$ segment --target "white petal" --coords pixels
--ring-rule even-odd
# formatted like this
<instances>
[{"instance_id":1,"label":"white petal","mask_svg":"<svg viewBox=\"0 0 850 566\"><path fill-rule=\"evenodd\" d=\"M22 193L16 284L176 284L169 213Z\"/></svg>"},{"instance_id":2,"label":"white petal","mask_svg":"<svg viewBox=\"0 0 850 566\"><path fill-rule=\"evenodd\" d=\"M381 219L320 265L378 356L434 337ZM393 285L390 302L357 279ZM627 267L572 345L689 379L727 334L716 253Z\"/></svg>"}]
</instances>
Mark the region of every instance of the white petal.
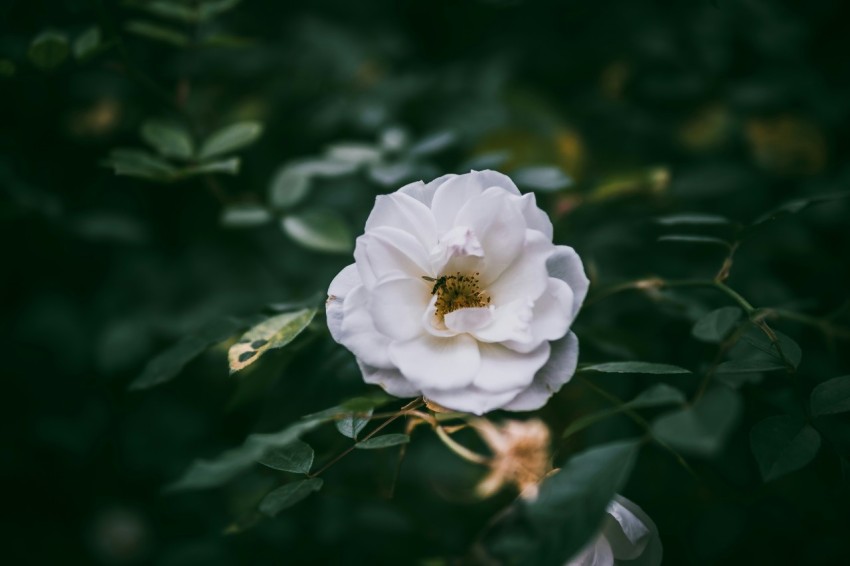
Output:
<instances>
[{"instance_id":1,"label":"white petal","mask_svg":"<svg viewBox=\"0 0 850 566\"><path fill-rule=\"evenodd\" d=\"M479 341L492 343L512 341L525 344L531 344L532 337L531 324L533 313L533 301L521 298L506 304L495 306L491 305L493 316L490 324L473 332L473 334ZM528 351L534 348L536 344L523 351Z\"/></svg>"},{"instance_id":2,"label":"white petal","mask_svg":"<svg viewBox=\"0 0 850 566\"><path fill-rule=\"evenodd\" d=\"M503 408L512 411L528 411L535 410L545 405L549 398L561 388L574 374L578 359L579 347L577 338L573 332L569 332L565 337L551 344L550 356L546 364L537 372L530 387L524 390Z\"/></svg>"},{"instance_id":3,"label":"white petal","mask_svg":"<svg viewBox=\"0 0 850 566\"><path fill-rule=\"evenodd\" d=\"M431 207L434 194L437 188L450 179L457 176L453 174L448 174L437 178L426 184L421 181L411 183L401 188L398 192L412 197L421 202L430 208Z\"/></svg>"},{"instance_id":4,"label":"white petal","mask_svg":"<svg viewBox=\"0 0 850 566\"><path fill-rule=\"evenodd\" d=\"M564 565L567 566L614 566L614 555L611 547L604 536L597 536L589 545L576 556Z\"/></svg>"},{"instance_id":5,"label":"white petal","mask_svg":"<svg viewBox=\"0 0 850 566\"><path fill-rule=\"evenodd\" d=\"M478 238L472 229L467 226L456 226L441 237L440 242L444 251L444 255L445 259L460 257L474 256L479 258L484 256L484 250Z\"/></svg>"},{"instance_id":6,"label":"white petal","mask_svg":"<svg viewBox=\"0 0 850 566\"><path fill-rule=\"evenodd\" d=\"M492 309L485 307L479 307L475 308L463 308L446 314L444 318L446 327L450 330L459 333L467 332L471 333L489 324L493 317L493 313Z\"/></svg>"},{"instance_id":7,"label":"white petal","mask_svg":"<svg viewBox=\"0 0 850 566\"><path fill-rule=\"evenodd\" d=\"M641 566L657 566L661 563L662 553L661 543L655 524L641 508L631 501L621 496L617 495L608 507L607 512L613 520L607 522L603 534L608 540L612 548L614 556L617 560L629 560L631 564L637 564Z\"/></svg>"},{"instance_id":8,"label":"white petal","mask_svg":"<svg viewBox=\"0 0 850 566\"><path fill-rule=\"evenodd\" d=\"M365 382L371 384L378 385L389 394L398 397L414 397L420 394L419 390L404 378L400 372L394 368L387 369L383 368L376 368L357 360Z\"/></svg>"},{"instance_id":9,"label":"white petal","mask_svg":"<svg viewBox=\"0 0 850 566\"><path fill-rule=\"evenodd\" d=\"M546 262L555 247L541 233L535 230L526 230L525 243L520 253L507 269L493 282L481 281L489 293L493 303L497 306L522 298L533 301L537 300L547 287L549 277L546 267ZM485 255L489 251L485 248Z\"/></svg>"},{"instance_id":10,"label":"white petal","mask_svg":"<svg viewBox=\"0 0 850 566\"><path fill-rule=\"evenodd\" d=\"M358 359L372 366L383 368L393 367L389 357L388 351L390 340L376 330L369 309L369 295L364 286L358 286L346 295L343 305L343 312L342 323L335 338L340 343L350 350Z\"/></svg>"},{"instance_id":11,"label":"white petal","mask_svg":"<svg viewBox=\"0 0 850 566\"><path fill-rule=\"evenodd\" d=\"M475 386L483 390L494 392L516 391L528 387L533 381L536 373L546 362L550 354L550 346L549 342L543 342L539 347L527 353L519 353L500 345L480 343L479 348L481 359L481 366L478 374L473 382Z\"/></svg>"},{"instance_id":12,"label":"white petal","mask_svg":"<svg viewBox=\"0 0 850 566\"><path fill-rule=\"evenodd\" d=\"M424 332L422 317L426 310L431 297L428 282L420 278L403 277L380 280L370 294L370 310L375 327L378 331L394 340L399 340L403 341L412 339Z\"/></svg>"},{"instance_id":13,"label":"white petal","mask_svg":"<svg viewBox=\"0 0 850 566\"><path fill-rule=\"evenodd\" d=\"M446 390L425 388L421 392L426 398L435 402L448 409L480 415L499 408L516 396L517 391L511 391L496 393L489 392L471 385L464 388Z\"/></svg>"},{"instance_id":14,"label":"white petal","mask_svg":"<svg viewBox=\"0 0 850 566\"><path fill-rule=\"evenodd\" d=\"M367 233L381 226L396 228L411 234L419 241L425 250L429 250L436 245L437 241L436 223L430 209L425 205L409 195L395 193L388 195L380 195L376 199L375 205L366 222L365 229Z\"/></svg>"},{"instance_id":15,"label":"white petal","mask_svg":"<svg viewBox=\"0 0 850 566\"><path fill-rule=\"evenodd\" d=\"M471 383L479 369L481 361L477 343L471 336L464 334L446 338L440 338L426 334L405 342L391 342L389 349L389 357L392 362L408 380L421 389L454 389L464 387Z\"/></svg>"},{"instance_id":16,"label":"white petal","mask_svg":"<svg viewBox=\"0 0 850 566\"><path fill-rule=\"evenodd\" d=\"M511 194L520 195L519 191L511 180L503 174L488 170L479 172L473 171L467 174L456 176L448 179L436 189L431 206L439 230L442 234L452 228L455 224L456 215L467 202L483 193L487 189L493 187L499 187Z\"/></svg>"},{"instance_id":17,"label":"white petal","mask_svg":"<svg viewBox=\"0 0 850 566\"><path fill-rule=\"evenodd\" d=\"M484 252L480 270L482 283L487 284L497 279L502 272L512 263L524 247L526 240L525 222L520 212L502 188L494 187L486 190L478 196L470 199L456 214L455 225L469 227L478 239Z\"/></svg>"},{"instance_id":18,"label":"white petal","mask_svg":"<svg viewBox=\"0 0 850 566\"><path fill-rule=\"evenodd\" d=\"M574 300L572 312L572 317L575 318L586 296L589 286L589 281L586 275L580 258L573 248L566 246L556 246L555 252L550 257L547 262L547 268L550 276L563 280L569 285L573 292L574 296Z\"/></svg>"},{"instance_id":19,"label":"white petal","mask_svg":"<svg viewBox=\"0 0 850 566\"><path fill-rule=\"evenodd\" d=\"M567 284L561 280L549 277L547 289L535 303L531 327L534 339L552 341L562 338L568 330L573 318L572 309L574 297L573 292Z\"/></svg>"},{"instance_id":20,"label":"white petal","mask_svg":"<svg viewBox=\"0 0 850 566\"><path fill-rule=\"evenodd\" d=\"M413 278L420 278L424 275L432 276L432 269L428 252L412 235L397 228L385 227L379 227L358 237L354 255L357 266L364 284L368 288L374 288L378 280L398 276L407 276Z\"/></svg>"},{"instance_id":21,"label":"white petal","mask_svg":"<svg viewBox=\"0 0 850 566\"><path fill-rule=\"evenodd\" d=\"M437 297L435 294L431 299L422 318L422 323L427 332L434 336L441 337L449 337L457 335L459 332L449 329L441 319L436 316L436 305Z\"/></svg>"},{"instance_id":22,"label":"white petal","mask_svg":"<svg viewBox=\"0 0 850 566\"><path fill-rule=\"evenodd\" d=\"M526 222L528 228L540 231L547 239L551 240L553 236L553 225L548 215L536 205L536 197L534 193L527 193L520 198L519 203L519 207Z\"/></svg>"},{"instance_id":23,"label":"white petal","mask_svg":"<svg viewBox=\"0 0 850 566\"><path fill-rule=\"evenodd\" d=\"M343 269L333 280L330 285L328 291L328 298L326 304L327 323L331 334L335 341L340 342L340 336L343 317L343 305L345 298L350 291L362 284L355 264L351 264Z\"/></svg>"}]
</instances>

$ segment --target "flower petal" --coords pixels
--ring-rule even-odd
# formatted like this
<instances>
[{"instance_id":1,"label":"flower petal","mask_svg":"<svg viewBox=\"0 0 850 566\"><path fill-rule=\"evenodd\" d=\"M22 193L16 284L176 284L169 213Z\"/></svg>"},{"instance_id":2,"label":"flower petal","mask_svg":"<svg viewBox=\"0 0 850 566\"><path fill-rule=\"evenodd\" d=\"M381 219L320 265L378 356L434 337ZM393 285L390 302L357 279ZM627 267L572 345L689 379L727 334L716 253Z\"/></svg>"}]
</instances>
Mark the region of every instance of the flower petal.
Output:
<instances>
[{"instance_id":1,"label":"flower petal","mask_svg":"<svg viewBox=\"0 0 850 566\"><path fill-rule=\"evenodd\" d=\"M436 225L433 215L428 207L411 196L404 194L395 193L388 195L381 195L376 198L375 205L366 222L365 229L367 233L381 226L396 228L411 234L419 241L425 250L429 250L437 244L437 236Z\"/></svg>"},{"instance_id":2,"label":"flower petal","mask_svg":"<svg viewBox=\"0 0 850 566\"><path fill-rule=\"evenodd\" d=\"M656 566L661 563L662 551L660 540L655 524L641 508L631 501L617 494L608 506L607 513L613 519L606 523L603 532L612 548L614 556L617 560L641 560L629 564L639 564L643 566Z\"/></svg>"},{"instance_id":3,"label":"flower petal","mask_svg":"<svg viewBox=\"0 0 850 566\"><path fill-rule=\"evenodd\" d=\"M376 330L368 308L369 302L369 293L363 285L357 287L348 293L343 303L342 323L334 339L345 346L360 360L372 366L383 368L393 367L388 352L390 340Z\"/></svg>"},{"instance_id":4,"label":"flower petal","mask_svg":"<svg viewBox=\"0 0 850 566\"><path fill-rule=\"evenodd\" d=\"M403 377L401 373L395 368L386 369L374 367L357 360L358 365L362 373L365 382L371 384L378 385L389 394L398 397L414 397L420 394L419 390Z\"/></svg>"},{"instance_id":5,"label":"flower petal","mask_svg":"<svg viewBox=\"0 0 850 566\"><path fill-rule=\"evenodd\" d=\"M421 202L430 208L432 204L433 199L436 189L450 179L458 176L454 174L448 174L437 178L426 184L420 181L413 182L399 189L398 192L412 197Z\"/></svg>"},{"instance_id":6,"label":"flower petal","mask_svg":"<svg viewBox=\"0 0 850 566\"><path fill-rule=\"evenodd\" d=\"M455 219L458 213L468 201L478 196L491 187L499 187L505 191L516 195L520 194L514 183L507 176L494 171L487 170L479 172L473 172L449 178L436 189L431 206L440 233L446 232L456 224Z\"/></svg>"},{"instance_id":7,"label":"flower petal","mask_svg":"<svg viewBox=\"0 0 850 566\"><path fill-rule=\"evenodd\" d=\"M378 280L395 276L407 276L413 278L419 278L425 275L432 275L432 270L429 254L416 238L404 231L396 228L383 226L374 229L361 236L357 240L354 256L364 285L371 289L377 284Z\"/></svg>"},{"instance_id":8,"label":"flower petal","mask_svg":"<svg viewBox=\"0 0 850 566\"><path fill-rule=\"evenodd\" d=\"M328 298L326 302L326 309L327 323L332 336L335 341L340 342L339 338L343 319L343 303L348 293L361 284L361 281L355 263L347 266L334 278L329 287L328 292Z\"/></svg>"},{"instance_id":9,"label":"flower petal","mask_svg":"<svg viewBox=\"0 0 850 566\"><path fill-rule=\"evenodd\" d=\"M528 411L535 410L545 405L549 398L571 379L577 365L579 349L578 340L573 332L569 332L565 337L551 344L550 356L547 362L535 375L531 386L524 390L511 401L502 407L507 410L514 411Z\"/></svg>"},{"instance_id":10,"label":"flower petal","mask_svg":"<svg viewBox=\"0 0 850 566\"><path fill-rule=\"evenodd\" d=\"M547 214L537 206L535 193L528 193L519 198L519 208L526 222L528 228L540 231L550 241L553 237L553 225Z\"/></svg>"},{"instance_id":11,"label":"flower petal","mask_svg":"<svg viewBox=\"0 0 850 566\"><path fill-rule=\"evenodd\" d=\"M434 337L428 333L411 340L392 342L389 347L389 358L407 379L419 388L444 389L456 389L470 384L478 372L481 362L477 342L470 336L465 334L444 338Z\"/></svg>"},{"instance_id":12,"label":"flower petal","mask_svg":"<svg viewBox=\"0 0 850 566\"><path fill-rule=\"evenodd\" d=\"M370 301L370 311L377 331L394 340L399 340L403 341L412 339L424 332L422 317L428 306L430 296L428 283L420 278L401 277L381 280L375 287L371 294Z\"/></svg>"},{"instance_id":13,"label":"flower petal","mask_svg":"<svg viewBox=\"0 0 850 566\"><path fill-rule=\"evenodd\" d=\"M533 382L535 375L546 362L550 354L550 346L549 342L544 342L535 349L527 353L520 353L497 344L478 344L481 358L481 367L473 383L478 388L491 392L500 392L520 390L527 387Z\"/></svg>"},{"instance_id":14,"label":"flower petal","mask_svg":"<svg viewBox=\"0 0 850 566\"><path fill-rule=\"evenodd\" d=\"M478 307L474 308L463 308L446 314L444 318L445 325L448 329L457 333L470 333L489 324L493 317L493 310L487 307Z\"/></svg>"},{"instance_id":15,"label":"flower petal","mask_svg":"<svg viewBox=\"0 0 850 566\"><path fill-rule=\"evenodd\" d=\"M535 340L553 341L562 338L568 330L573 318L571 314L574 300L573 290L562 280L549 277L546 290L535 303L531 326L533 336Z\"/></svg>"},{"instance_id":16,"label":"flower petal","mask_svg":"<svg viewBox=\"0 0 850 566\"><path fill-rule=\"evenodd\" d=\"M501 274L495 281L489 282L482 279L482 283L489 293L493 303L497 306L522 298L533 301L537 300L547 287L548 277L546 262L555 247L541 233L535 230L527 230L524 246L516 258ZM485 253L489 252L485 247Z\"/></svg>"},{"instance_id":17,"label":"flower petal","mask_svg":"<svg viewBox=\"0 0 850 566\"><path fill-rule=\"evenodd\" d=\"M463 388L444 390L423 388L422 393L426 398L435 402L448 409L481 415L492 410L499 409L516 396L516 391L511 391L496 393L489 392L471 385Z\"/></svg>"},{"instance_id":18,"label":"flower petal","mask_svg":"<svg viewBox=\"0 0 850 566\"><path fill-rule=\"evenodd\" d=\"M473 331L473 335L480 341L490 343L498 343L512 341L525 344L530 344L532 339L531 328L531 323L533 312L533 301L521 298L506 304L491 307L493 314L491 324ZM533 349L536 344L527 350Z\"/></svg>"},{"instance_id":19,"label":"flower petal","mask_svg":"<svg viewBox=\"0 0 850 566\"><path fill-rule=\"evenodd\" d=\"M549 258L546 265L550 276L565 281L573 291L574 299L572 310L572 317L575 318L586 296L590 282L585 274L583 264L574 249L568 246L556 246L555 251Z\"/></svg>"}]
</instances>

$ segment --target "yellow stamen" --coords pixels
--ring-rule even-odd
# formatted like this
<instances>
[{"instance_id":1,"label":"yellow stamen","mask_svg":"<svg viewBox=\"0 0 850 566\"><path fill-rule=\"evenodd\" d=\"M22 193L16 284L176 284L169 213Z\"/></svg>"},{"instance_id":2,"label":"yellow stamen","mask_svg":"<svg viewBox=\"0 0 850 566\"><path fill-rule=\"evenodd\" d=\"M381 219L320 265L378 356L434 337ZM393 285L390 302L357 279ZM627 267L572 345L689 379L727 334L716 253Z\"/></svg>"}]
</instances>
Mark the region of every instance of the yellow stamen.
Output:
<instances>
[{"instance_id":1,"label":"yellow stamen","mask_svg":"<svg viewBox=\"0 0 850 566\"><path fill-rule=\"evenodd\" d=\"M431 294L437 296L436 307L436 316L442 318L449 313L464 308L484 307L490 303L490 296L480 288L479 272L472 275L464 275L458 272L453 275L443 275L436 279L428 277L423 278L434 283Z\"/></svg>"}]
</instances>

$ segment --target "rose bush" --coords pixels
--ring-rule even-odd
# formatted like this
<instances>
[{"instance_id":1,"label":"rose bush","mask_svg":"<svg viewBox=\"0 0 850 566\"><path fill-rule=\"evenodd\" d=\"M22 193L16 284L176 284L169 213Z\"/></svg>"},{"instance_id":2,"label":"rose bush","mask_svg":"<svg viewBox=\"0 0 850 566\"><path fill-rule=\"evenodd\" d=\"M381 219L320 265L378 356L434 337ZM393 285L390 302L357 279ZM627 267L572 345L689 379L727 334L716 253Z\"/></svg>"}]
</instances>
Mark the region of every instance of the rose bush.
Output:
<instances>
[{"instance_id":1,"label":"rose bush","mask_svg":"<svg viewBox=\"0 0 850 566\"><path fill-rule=\"evenodd\" d=\"M571 247L552 244L553 228L548 216L537 206L534 194L522 195L508 176L492 171L471 172L463 175L446 175L429 183L411 183L392 194L378 197L354 251L355 263L344 268L330 284L327 306L328 324L333 338L354 353L365 380L398 397L422 395L450 409L481 414L496 409L522 411L540 408L574 373L578 355L578 339L569 329L584 299L589 283L578 255Z\"/></svg>"}]
</instances>

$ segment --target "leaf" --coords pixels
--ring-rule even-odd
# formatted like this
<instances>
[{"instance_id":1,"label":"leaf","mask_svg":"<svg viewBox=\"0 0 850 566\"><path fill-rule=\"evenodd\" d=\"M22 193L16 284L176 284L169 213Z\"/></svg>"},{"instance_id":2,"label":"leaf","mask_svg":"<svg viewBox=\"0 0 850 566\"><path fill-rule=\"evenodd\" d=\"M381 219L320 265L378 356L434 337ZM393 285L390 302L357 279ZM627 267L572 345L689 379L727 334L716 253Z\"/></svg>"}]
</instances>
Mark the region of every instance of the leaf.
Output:
<instances>
[{"instance_id":1,"label":"leaf","mask_svg":"<svg viewBox=\"0 0 850 566\"><path fill-rule=\"evenodd\" d=\"M456 142L457 138L456 134L451 131L442 131L427 135L409 149L410 156L423 156L435 154L447 148Z\"/></svg>"},{"instance_id":2,"label":"leaf","mask_svg":"<svg viewBox=\"0 0 850 566\"><path fill-rule=\"evenodd\" d=\"M579 371L593 371L603 373L625 373L648 374L687 374L691 373L689 370L673 365L635 361L626 361L624 362L610 362L583 367Z\"/></svg>"},{"instance_id":3,"label":"leaf","mask_svg":"<svg viewBox=\"0 0 850 566\"><path fill-rule=\"evenodd\" d=\"M393 187L397 186L404 181L413 177L415 173L414 164L402 161L394 163L379 163L374 165L369 168L369 178L380 185L387 187Z\"/></svg>"},{"instance_id":4,"label":"leaf","mask_svg":"<svg viewBox=\"0 0 850 566\"><path fill-rule=\"evenodd\" d=\"M34 38L29 47L27 54L30 61L38 68L42 70L51 70L61 65L68 56L70 50L66 35L60 32L53 30L46 30Z\"/></svg>"},{"instance_id":5,"label":"leaf","mask_svg":"<svg viewBox=\"0 0 850 566\"><path fill-rule=\"evenodd\" d=\"M355 448L362 449L381 449L396 446L403 444L409 443L410 439L408 435L395 433L397 434L388 434L379 436L375 436L366 440L357 443Z\"/></svg>"},{"instance_id":6,"label":"leaf","mask_svg":"<svg viewBox=\"0 0 850 566\"><path fill-rule=\"evenodd\" d=\"M785 370L794 369L799 365L802 357L801 349L793 339L778 331L772 331L778 345L774 344L761 328L751 325L730 351L731 361L719 365L717 370L725 373L739 371L743 372Z\"/></svg>"},{"instance_id":7,"label":"leaf","mask_svg":"<svg viewBox=\"0 0 850 566\"><path fill-rule=\"evenodd\" d=\"M150 361L137 379L130 384L130 390L139 390L149 388L169 381L178 375L186 364L205 351L211 346L229 338L243 326L241 322L230 319L221 319L205 327L198 332L185 337L172 347L161 353Z\"/></svg>"},{"instance_id":8,"label":"leaf","mask_svg":"<svg viewBox=\"0 0 850 566\"><path fill-rule=\"evenodd\" d=\"M666 235L658 238L658 242L692 243L705 244L711 244L720 245L728 248L731 245L726 241L719 238L706 236L688 235Z\"/></svg>"},{"instance_id":9,"label":"leaf","mask_svg":"<svg viewBox=\"0 0 850 566\"><path fill-rule=\"evenodd\" d=\"M284 209L289 208L301 202L308 193L311 186L311 181L310 176L303 169L296 166L288 165L284 165L278 169L272 179L269 189L269 202L272 207L276 209Z\"/></svg>"},{"instance_id":10,"label":"leaf","mask_svg":"<svg viewBox=\"0 0 850 566\"><path fill-rule=\"evenodd\" d=\"M161 154L166 157L188 160L192 158L194 151L192 138L185 129L161 120L149 120L144 123L141 129L141 136L147 143Z\"/></svg>"},{"instance_id":11,"label":"leaf","mask_svg":"<svg viewBox=\"0 0 850 566\"><path fill-rule=\"evenodd\" d=\"M557 472L546 479L541 483L537 499L523 504L533 530L530 553L522 557L522 562L539 565L564 565L598 532L608 505L629 477L637 455L639 444L635 441L619 441L591 448L575 455Z\"/></svg>"},{"instance_id":12,"label":"leaf","mask_svg":"<svg viewBox=\"0 0 850 566\"><path fill-rule=\"evenodd\" d=\"M819 384L813 389L810 399L811 412L813 417L846 412L850 411L850 375L831 379Z\"/></svg>"},{"instance_id":13,"label":"leaf","mask_svg":"<svg viewBox=\"0 0 850 566\"><path fill-rule=\"evenodd\" d=\"M208 162L186 168L181 173L185 176L220 173L224 173L234 175L238 174L240 169L241 161L239 157L234 157L227 159Z\"/></svg>"},{"instance_id":14,"label":"leaf","mask_svg":"<svg viewBox=\"0 0 850 566\"><path fill-rule=\"evenodd\" d=\"M572 185L573 181L560 168L552 166L536 166L532 167L527 167L517 170L512 176L515 183L519 186L533 190L544 191L555 191L563 189Z\"/></svg>"},{"instance_id":15,"label":"leaf","mask_svg":"<svg viewBox=\"0 0 850 566\"><path fill-rule=\"evenodd\" d=\"M245 204L241 205L233 205L229 206L223 210L221 220L222 225L229 228L244 228L253 227L269 223L273 218L271 213L264 207L260 205Z\"/></svg>"},{"instance_id":16,"label":"leaf","mask_svg":"<svg viewBox=\"0 0 850 566\"><path fill-rule=\"evenodd\" d=\"M650 387L630 401L615 407L584 416L572 422L563 433L562 437L567 438L586 428L611 416L619 414L628 410L650 408L673 404L684 404L687 400L681 391L666 384L660 383Z\"/></svg>"},{"instance_id":17,"label":"leaf","mask_svg":"<svg viewBox=\"0 0 850 566\"><path fill-rule=\"evenodd\" d=\"M350 142L333 144L326 149L326 155L328 159L350 163L357 165L372 164L379 162L382 157L382 152L378 149L370 145L361 143Z\"/></svg>"},{"instance_id":18,"label":"leaf","mask_svg":"<svg viewBox=\"0 0 850 566\"><path fill-rule=\"evenodd\" d=\"M303 416L302 419L307 420L335 420L339 417L351 412L364 413L373 410L394 400L394 398L381 391L370 395L357 397L349 399L336 406L314 413Z\"/></svg>"},{"instance_id":19,"label":"leaf","mask_svg":"<svg viewBox=\"0 0 850 566\"><path fill-rule=\"evenodd\" d=\"M190 38L185 34L177 30L147 21L139 20L131 20L125 24L125 30L135 35L156 41L169 44L176 47L184 47L190 44Z\"/></svg>"},{"instance_id":20,"label":"leaf","mask_svg":"<svg viewBox=\"0 0 850 566\"><path fill-rule=\"evenodd\" d=\"M283 448L299 440L303 435L321 425L325 421L319 420L300 421L274 433L256 433L248 436L241 446L223 452L210 460L195 460L179 479L167 487L168 492L203 489L220 486L254 466L256 462L264 459L266 454L271 451Z\"/></svg>"},{"instance_id":21,"label":"leaf","mask_svg":"<svg viewBox=\"0 0 850 566\"><path fill-rule=\"evenodd\" d=\"M258 509L263 513L271 517L275 516L282 510L292 506L309 496L312 493L321 489L324 481L320 478L312 478L289 483L269 493L261 502Z\"/></svg>"},{"instance_id":22,"label":"leaf","mask_svg":"<svg viewBox=\"0 0 850 566\"><path fill-rule=\"evenodd\" d=\"M148 1L136 0L125 1L129 6L146 11L157 16L188 24L195 24L206 21L217 15L233 8L238 4L241 0L210 0L199 2L193 2L191 6L170 0L152 0Z\"/></svg>"},{"instance_id":23,"label":"leaf","mask_svg":"<svg viewBox=\"0 0 850 566\"><path fill-rule=\"evenodd\" d=\"M711 456L718 452L736 423L741 410L742 403L739 394L723 386L719 386L709 390L692 406L661 416L652 424L651 431L656 438L669 444L673 447L684 452L702 456Z\"/></svg>"},{"instance_id":24,"label":"leaf","mask_svg":"<svg viewBox=\"0 0 850 566\"><path fill-rule=\"evenodd\" d=\"M312 466L314 458L314 452L311 446L301 441L295 441L285 446L275 448L269 451L258 460L261 464L274 469L288 472L305 474L309 472Z\"/></svg>"},{"instance_id":25,"label":"leaf","mask_svg":"<svg viewBox=\"0 0 850 566\"><path fill-rule=\"evenodd\" d=\"M86 59L95 53L101 45L101 32L98 26L94 26L89 28L81 34L74 40L73 47L73 52L76 59L81 61Z\"/></svg>"},{"instance_id":26,"label":"leaf","mask_svg":"<svg viewBox=\"0 0 850 566\"><path fill-rule=\"evenodd\" d=\"M460 172L466 172L472 170L481 171L479 170L494 169L500 167L510 158L511 154L509 151L494 151L473 156L460 167Z\"/></svg>"},{"instance_id":27,"label":"leaf","mask_svg":"<svg viewBox=\"0 0 850 566\"><path fill-rule=\"evenodd\" d=\"M314 307L293 312L276 315L271 317L249 329L229 350L228 357L231 374L239 371L253 363L269 350L282 348L296 338L309 325L317 311Z\"/></svg>"},{"instance_id":28,"label":"leaf","mask_svg":"<svg viewBox=\"0 0 850 566\"><path fill-rule=\"evenodd\" d=\"M800 212L814 205L845 198L850 198L850 191L825 194L790 201L766 213L759 217L753 222L752 226L757 226L764 223L775 220L784 216Z\"/></svg>"},{"instance_id":29,"label":"leaf","mask_svg":"<svg viewBox=\"0 0 850 566\"><path fill-rule=\"evenodd\" d=\"M204 160L221 155L230 153L243 148L253 143L262 135L263 127L261 123L248 121L232 124L215 132L206 139L202 145L199 154L200 159Z\"/></svg>"},{"instance_id":30,"label":"leaf","mask_svg":"<svg viewBox=\"0 0 850 566\"><path fill-rule=\"evenodd\" d=\"M331 253L349 253L353 247L353 237L344 220L334 212L324 209L310 209L298 214L288 215L282 219L282 228L287 235L306 248L317 251Z\"/></svg>"},{"instance_id":31,"label":"leaf","mask_svg":"<svg viewBox=\"0 0 850 566\"><path fill-rule=\"evenodd\" d=\"M160 181L171 181L177 178L178 170L168 162L144 150L134 149L116 149L111 151L105 165L112 168L116 175L125 175Z\"/></svg>"},{"instance_id":32,"label":"leaf","mask_svg":"<svg viewBox=\"0 0 850 566\"><path fill-rule=\"evenodd\" d=\"M817 431L802 421L788 415L782 415L768 418L756 424L751 430L750 441L752 451L758 463L763 480L767 482L797 470L805 466L816 456L822 441Z\"/></svg>"},{"instance_id":33,"label":"leaf","mask_svg":"<svg viewBox=\"0 0 850 566\"><path fill-rule=\"evenodd\" d=\"M716 374L737 373L751 373L782 370L787 369L783 363L768 359L752 359L750 360L732 360L719 364L715 370Z\"/></svg>"},{"instance_id":34,"label":"leaf","mask_svg":"<svg viewBox=\"0 0 850 566\"><path fill-rule=\"evenodd\" d=\"M345 413L342 417L336 420L335 425L338 431L345 436L349 438L356 439L360 431L367 426L373 413L373 408L368 410Z\"/></svg>"},{"instance_id":35,"label":"leaf","mask_svg":"<svg viewBox=\"0 0 850 566\"><path fill-rule=\"evenodd\" d=\"M691 332L694 337L699 340L710 343L718 343L722 342L735 326L741 317L743 312L740 308L731 306L717 309L708 313L697 321Z\"/></svg>"},{"instance_id":36,"label":"leaf","mask_svg":"<svg viewBox=\"0 0 850 566\"><path fill-rule=\"evenodd\" d=\"M714 225L731 224L730 220L721 216L705 214L677 214L656 218L655 221L659 224L666 226L691 225Z\"/></svg>"}]
</instances>

